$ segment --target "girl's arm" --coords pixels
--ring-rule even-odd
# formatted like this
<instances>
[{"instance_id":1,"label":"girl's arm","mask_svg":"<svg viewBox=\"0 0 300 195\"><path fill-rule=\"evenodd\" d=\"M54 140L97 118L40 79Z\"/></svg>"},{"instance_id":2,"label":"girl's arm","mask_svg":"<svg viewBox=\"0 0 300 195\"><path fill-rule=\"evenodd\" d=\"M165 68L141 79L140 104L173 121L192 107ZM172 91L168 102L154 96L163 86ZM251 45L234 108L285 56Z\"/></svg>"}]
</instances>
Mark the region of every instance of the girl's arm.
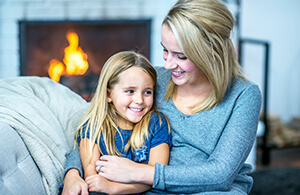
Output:
<instances>
[{"instance_id":1,"label":"girl's arm","mask_svg":"<svg viewBox=\"0 0 300 195\"><path fill-rule=\"evenodd\" d=\"M150 149L150 152L148 165L135 163L132 161L128 159L120 157L112 156L110 157L127 160L127 162L137 164L138 166L151 168L154 175L154 167L155 163L158 163L167 165L169 160L169 146L167 143L163 143L159 145ZM110 180L110 184L105 184L111 189L106 189L109 191L103 191L103 192L111 194L127 194L138 193L146 191L150 189L151 189L151 183L147 184L139 183L127 183L111 182ZM101 176L106 173L106 166L102 166L104 167L101 167L101 172L98 174ZM95 176L92 176L86 179L87 183L89 183L91 179L92 180L97 180ZM97 191L96 187L95 189L91 189L91 191ZM131 172L126 172L127 176Z\"/></svg>"},{"instance_id":2,"label":"girl's arm","mask_svg":"<svg viewBox=\"0 0 300 195\"><path fill-rule=\"evenodd\" d=\"M98 148L96 144L92 144L93 149L92 151L92 155L90 161L88 161L89 157L90 144L90 140L87 138L82 138L80 142L80 155L82 163L84 178L86 178L89 176L97 174L96 170L95 169L95 165L96 161L100 158L100 153Z\"/></svg>"}]
</instances>

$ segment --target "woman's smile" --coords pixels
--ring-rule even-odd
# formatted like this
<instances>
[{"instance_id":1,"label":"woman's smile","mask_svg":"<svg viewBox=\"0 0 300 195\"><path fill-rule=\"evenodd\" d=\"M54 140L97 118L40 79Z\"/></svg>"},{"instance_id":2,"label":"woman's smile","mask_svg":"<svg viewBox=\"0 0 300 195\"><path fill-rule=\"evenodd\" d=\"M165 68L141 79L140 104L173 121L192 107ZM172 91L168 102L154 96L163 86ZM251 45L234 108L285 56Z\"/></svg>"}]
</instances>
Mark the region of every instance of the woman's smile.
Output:
<instances>
[{"instance_id":1,"label":"woman's smile","mask_svg":"<svg viewBox=\"0 0 300 195\"><path fill-rule=\"evenodd\" d=\"M173 69L172 74L172 76L178 78L182 76L185 72L186 71L174 71Z\"/></svg>"}]
</instances>

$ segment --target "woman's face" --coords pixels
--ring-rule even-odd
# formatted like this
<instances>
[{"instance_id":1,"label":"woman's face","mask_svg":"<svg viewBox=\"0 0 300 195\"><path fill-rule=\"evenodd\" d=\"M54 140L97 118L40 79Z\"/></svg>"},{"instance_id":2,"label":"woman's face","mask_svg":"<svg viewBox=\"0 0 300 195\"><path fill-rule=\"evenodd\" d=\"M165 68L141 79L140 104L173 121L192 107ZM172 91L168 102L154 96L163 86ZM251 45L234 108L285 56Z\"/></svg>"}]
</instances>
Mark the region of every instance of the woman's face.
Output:
<instances>
[{"instance_id":1,"label":"woman's face","mask_svg":"<svg viewBox=\"0 0 300 195\"><path fill-rule=\"evenodd\" d=\"M168 25L164 24L163 23L161 34L161 43L163 47L163 57L165 61L165 65L164 66L167 70L171 70L173 83L174 82L177 86L190 85L198 85L205 76L199 67L197 66L188 59L187 58L181 50L175 37L172 31Z\"/></svg>"}]
</instances>

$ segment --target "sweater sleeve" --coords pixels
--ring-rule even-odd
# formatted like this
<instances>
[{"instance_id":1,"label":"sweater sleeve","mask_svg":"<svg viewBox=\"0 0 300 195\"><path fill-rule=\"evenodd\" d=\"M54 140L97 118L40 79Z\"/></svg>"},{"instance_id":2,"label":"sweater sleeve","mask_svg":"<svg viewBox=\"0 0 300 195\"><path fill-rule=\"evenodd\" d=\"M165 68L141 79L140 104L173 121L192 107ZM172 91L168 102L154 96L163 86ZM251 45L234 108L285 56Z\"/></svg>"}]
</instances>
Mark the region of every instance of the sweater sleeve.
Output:
<instances>
[{"instance_id":1,"label":"sweater sleeve","mask_svg":"<svg viewBox=\"0 0 300 195\"><path fill-rule=\"evenodd\" d=\"M64 176L65 178L65 174L71 169L77 169L79 172L81 177L83 177L82 166L82 165L79 153L78 147L76 147L74 146L71 150L69 154L65 163Z\"/></svg>"},{"instance_id":2,"label":"sweater sleeve","mask_svg":"<svg viewBox=\"0 0 300 195\"><path fill-rule=\"evenodd\" d=\"M207 191L229 191L232 186L233 182L246 183L252 182L251 178L245 176L245 170L251 168L243 165L250 151L255 140L261 105L261 96L259 88L255 85L252 85L239 94L234 102L234 105L217 143L212 153L208 155L207 159L198 158L197 163L189 164L176 164L175 166L158 164L155 165L155 171L153 187L159 190L163 190L168 192L191 193ZM195 124L195 128L200 124ZM197 139L201 142L201 137ZM248 187L247 192L251 191ZM218 116L215 116L217 121Z\"/></svg>"}]
</instances>

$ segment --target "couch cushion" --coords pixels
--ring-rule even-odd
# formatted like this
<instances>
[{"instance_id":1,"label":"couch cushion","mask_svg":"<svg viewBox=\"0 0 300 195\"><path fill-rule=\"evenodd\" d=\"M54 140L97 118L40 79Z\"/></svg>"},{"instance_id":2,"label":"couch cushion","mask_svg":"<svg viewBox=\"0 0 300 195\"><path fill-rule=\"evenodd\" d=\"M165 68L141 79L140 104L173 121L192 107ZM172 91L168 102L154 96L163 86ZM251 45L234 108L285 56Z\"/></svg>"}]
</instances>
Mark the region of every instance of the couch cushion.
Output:
<instances>
[{"instance_id":1,"label":"couch cushion","mask_svg":"<svg viewBox=\"0 0 300 195\"><path fill-rule=\"evenodd\" d=\"M10 126L5 123L0 122L0 149L1 147L0 154L0 194L12 195L19 194L38 194L40 195L45 193L40 173L28 151L23 141L16 131Z\"/></svg>"},{"instance_id":2,"label":"couch cushion","mask_svg":"<svg viewBox=\"0 0 300 195\"><path fill-rule=\"evenodd\" d=\"M74 143L74 132L87 108L88 104L83 98L62 84L57 83L46 77L23 76L14 78L0 79L0 121L6 123L16 130L24 142L33 159L39 168L46 193L50 195L58 193L59 186L63 185L63 173L66 157Z\"/></svg>"}]
</instances>

